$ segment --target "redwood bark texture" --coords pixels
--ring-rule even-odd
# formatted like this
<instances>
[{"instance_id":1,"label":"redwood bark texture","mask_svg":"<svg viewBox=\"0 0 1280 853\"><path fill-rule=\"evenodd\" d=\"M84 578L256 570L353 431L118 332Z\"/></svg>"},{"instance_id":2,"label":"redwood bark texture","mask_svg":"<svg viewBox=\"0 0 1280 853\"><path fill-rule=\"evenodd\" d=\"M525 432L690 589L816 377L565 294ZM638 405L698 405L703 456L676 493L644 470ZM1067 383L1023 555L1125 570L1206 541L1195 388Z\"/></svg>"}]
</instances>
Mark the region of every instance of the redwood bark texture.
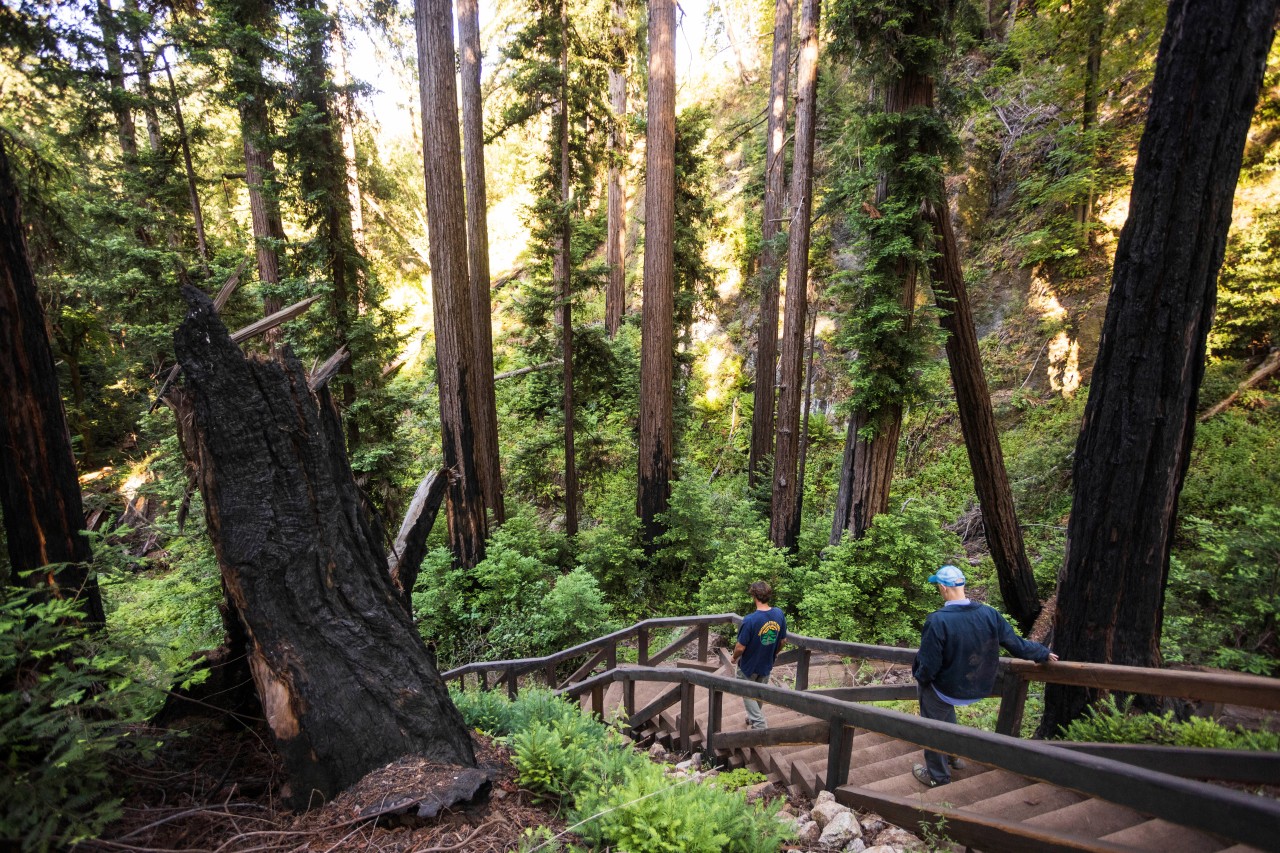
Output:
<instances>
[{"instance_id":1,"label":"redwood bark texture","mask_svg":"<svg viewBox=\"0 0 1280 853\"><path fill-rule=\"evenodd\" d=\"M763 462L773 455L774 423L778 323L779 281L780 260L777 243L784 214L786 187L785 154L787 131L787 100L793 8L792 0L777 0L776 5L766 141L765 187L762 215L762 251L758 278L761 296L756 355L756 371L748 470L749 486L755 486Z\"/></svg>"},{"instance_id":2,"label":"redwood bark texture","mask_svg":"<svg viewBox=\"0 0 1280 853\"><path fill-rule=\"evenodd\" d=\"M797 547L801 517L801 498L798 473L805 323L807 316L807 297L812 201L812 171L815 139L820 0L803 0L799 33L800 53L797 69L796 119L792 174L791 201L792 218L788 235L787 280L782 339L770 526L770 539L776 547L793 550Z\"/></svg>"},{"instance_id":3,"label":"redwood bark texture","mask_svg":"<svg viewBox=\"0 0 1280 853\"><path fill-rule=\"evenodd\" d=\"M560 101L556 133L558 149L558 169L560 197L559 213L560 223L554 266L557 291L557 318L561 331L561 351L563 387L562 408L564 423L564 455L565 531L568 536L575 536L578 531L577 509L578 489L574 441L575 433L571 260L572 222L569 210L571 186L570 174L569 103L568 97L569 73L568 57L569 29L566 0L560 3L561 58Z\"/></svg>"},{"instance_id":4,"label":"redwood bark texture","mask_svg":"<svg viewBox=\"0 0 1280 853\"><path fill-rule=\"evenodd\" d=\"M609 276L606 291L606 328L611 338L617 335L626 309L625 274L625 210L626 204L624 170L627 153L627 144L625 124L627 105L627 55L623 46L627 18L624 0L611 0L611 36L614 41L615 55L608 72L608 81L612 119L609 141L609 165L607 195L607 227L606 248Z\"/></svg>"},{"instance_id":5,"label":"redwood bark texture","mask_svg":"<svg viewBox=\"0 0 1280 853\"><path fill-rule=\"evenodd\" d=\"M484 155L481 79L482 69L478 0L458 0L459 67L464 158L469 280L475 355L476 430L479 443L476 453L482 494L496 524L506 520L499 450L493 356L489 250L487 226L487 190Z\"/></svg>"},{"instance_id":6,"label":"redwood bark texture","mask_svg":"<svg viewBox=\"0 0 1280 853\"><path fill-rule=\"evenodd\" d=\"M1146 127L1139 146L1128 218L1120 235L1102 337L1075 457L1073 510L1069 524L1066 560L1060 574L1053 644L1063 659L1143 666L1158 664L1169 550L1175 527L1177 504L1192 446L1198 390L1204 372L1206 339L1214 313L1216 288L1244 146L1275 28L1277 0L1232 0L1211 4L1172 0L1158 54ZM1051 734L1080 714L1097 692L1051 684L1047 689L1041 733Z\"/></svg>"},{"instance_id":7,"label":"redwood bark texture","mask_svg":"<svg viewBox=\"0 0 1280 853\"><path fill-rule=\"evenodd\" d=\"M89 572L90 547L82 534L84 515L75 462L58 386L57 375L22 224L20 200L11 173L3 140L0 136L0 419L0 500L14 584L45 589L53 596L81 599L88 623L102 625L105 617L96 581ZM51 567L24 577L25 572Z\"/></svg>"},{"instance_id":8,"label":"redwood bark texture","mask_svg":"<svg viewBox=\"0 0 1280 853\"><path fill-rule=\"evenodd\" d=\"M673 413L674 271L675 23L674 0L651 0L649 7L649 70L645 197L645 239L642 322L637 513L641 520L643 540L647 550L654 551L656 537L663 531L657 517L667 509L672 475Z\"/></svg>"},{"instance_id":9,"label":"redwood bark texture","mask_svg":"<svg viewBox=\"0 0 1280 853\"><path fill-rule=\"evenodd\" d=\"M381 537L366 515L346 457L341 423L327 391L312 395L302 365L286 350L279 359L245 357L232 341L207 296L189 286L183 291L191 310L175 336L175 350L186 379L176 404L190 424L186 449L195 456L207 519L227 592L247 634L249 661L259 696L289 777L284 796L298 808L330 798L369 772L405 754L420 754L442 763L476 766L470 737L388 573Z\"/></svg>"},{"instance_id":10,"label":"redwood bark texture","mask_svg":"<svg viewBox=\"0 0 1280 853\"><path fill-rule=\"evenodd\" d=\"M939 181L938 202L931 203L925 210L935 233L936 254L931 262L931 283L943 312L939 321L947 333L946 350L962 428L981 511L985 535L996 568L1002 599L1024 634L1029 633L1041 608L1034 575L1025 552L1025 546L1017 517L982 362L950 214L945 205L945 189Z\"/></svg>"},{"instance_id":11,"label":"redwood bark texture","mask_svg":"<svg viewBox=\"0 0 1280 853\"><path fill-rule=\"evenodd\" d=\"M900 403L890 402L874 412L859 410L853 413L848 428L830 540L831 544L837 544L846 531L857 539L863 536L876 516L886 510L898 446L903 412ZM901 113L916 107L933 105L933 83L929 76L911 72L896 78L885 92L885 112ZM901 303L910 318L916 298L917 271L913 264L901 263L898 271L902 280ZM876 205L880 205L890 194L890 176L883 175L877 188Z\"/></svg>"},{"instance_id":12,"label":"redwood bark texture","mask_svg":"<svg viewBox=\"0 0 1280 853\"><path fill-rule=\"evenodd\" d=\"M252 227L260 282L269 291L280 284L280 265L278 248L284 241L283 226L275 188L276 172L271 152L264 145L269 136L268 114L262 88L252 93L241 93L239 108ZM265 295L263 301L265 315L270 315L284 307L281 298L276 295ZM278 329L268 333L266 339L274 347L279 341L282 332ZM261 77L261 67L257 65L257 74Z\"/></svg>"},{"instance_id":13,"label":"redwood bark texture","mask_svg":"<svg viewBox=\"0 0 1280 853\"><path fill-rule=\"evenodd\" d=\"M457 564L470 569L483 559L487 527L484 499L474 453L480 444L476 427L477 385L467 252L467 232L461 216L465 212L454 66L453 18L450 0L415 0L415 18L423 131L425 190L433 299L433 322L435 334L444 462L451 474L447 505L450 544Z\"/></svg>"}]
</instances>

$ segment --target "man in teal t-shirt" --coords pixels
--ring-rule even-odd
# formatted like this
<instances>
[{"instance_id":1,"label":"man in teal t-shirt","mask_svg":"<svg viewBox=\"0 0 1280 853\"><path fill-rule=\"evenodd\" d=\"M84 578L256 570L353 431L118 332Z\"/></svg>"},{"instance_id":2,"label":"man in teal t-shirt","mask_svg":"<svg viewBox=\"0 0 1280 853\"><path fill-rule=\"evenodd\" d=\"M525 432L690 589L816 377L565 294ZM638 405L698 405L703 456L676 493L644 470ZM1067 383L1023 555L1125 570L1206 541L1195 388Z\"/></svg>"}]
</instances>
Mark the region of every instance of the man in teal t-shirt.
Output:
<instances>
[{"instance_id":1,"label":"man in teal t-shirt","mask_svg":"<svg viewBox=\"0 0 1280 853\"><path fill-rule=\"evenodd\" d=\"M743 618L731 660L738 666L736 674L738 678L767 684L777 654L786 636L786 625L785 616L779 608L771 606L772 590L768 582L758 581L751 584L748 590L755 603L755 610ZM763 729L768 726L757 700L743 697L749 726L754 729Z\"/></svg>"}]
</instances>

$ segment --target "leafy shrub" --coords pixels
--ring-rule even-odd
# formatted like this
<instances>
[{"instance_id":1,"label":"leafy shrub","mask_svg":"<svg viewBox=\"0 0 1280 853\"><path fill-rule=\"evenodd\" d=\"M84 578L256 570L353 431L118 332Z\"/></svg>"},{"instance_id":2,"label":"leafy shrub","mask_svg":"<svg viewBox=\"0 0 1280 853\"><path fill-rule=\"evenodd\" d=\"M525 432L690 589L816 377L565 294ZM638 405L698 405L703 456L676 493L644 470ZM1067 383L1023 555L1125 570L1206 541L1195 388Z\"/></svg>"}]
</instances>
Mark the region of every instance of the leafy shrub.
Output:
<instances>
[{"instance_id":1,"label":"leafy shrub","mask_svg":"<svg viewBox=\"0 0 1280 853\"><path fill-rule=\"evenodd\" d=\"M1251 731L1240 728L1226 728L1212 719L1194 718L1180 722L1175 720L1172 711L1162 714L1131 714L1131 697L1118 702L1109 695L1096 706L1089 709L1084 716L1073 721L1060 735L1063 740L1078 742L1152 744L1193 747L1274 751L1280 750L1280 733L1268 731Z\"/></svg>"},{"instance_id":2,"label":"leafy shrub","mask_svg":"<svg viewBox=\"0 0 1280 853\"><path fill-rule=\"evenodd\" d=\"M90 636L78 623L84 617L74 602L59 600L42 601L35 591L5 586L0 593L0 754L5 755L5 783L0 786L0 846L28 850L64 849L95 834L121 814L118 781L108 761L114 752L149 749L152 743L139 739L125 727L142 722L160 694L128 676L133 664L127 651L106 644L100 636Z\"/></svg>"},{"instance_id":3,"label":"leafy shrub","mask_svg":"<svg viewBox=\"0 0 1280 853\"><path fill-rule=\"evenodd\" d=\"M913 503L898 512L878 514L863 539L846 538L830 549L814 574L815 579L800 604L806 633L848 641L884 644L903 644L916 642L925 617L936 607L936 596L926 582L928 575L962 550L957 538L942 529L936 512L925 504Z\"/></svg>"},{"instance_id":4,"label":"leafy shrub","mask_svg":"<svg viewBox=\"0 0 1280 853\"><path fill-rule=\"evenodd\" d=\"M796 573L785 551L773 547L762 524L761 525L735 530L736 535L726 542L713 561L710 569L702 580L696 599L698 611L702 613L749 612L753 606L751 597L747 590L751 583L758 580L768 581L775 591L774 604L793 614L801 592L794 581Z\"/></svg>"},{"instance_id":5,"label":"leafy shrub","mask_svg":"<svg viewBox=\"0 0 1280 853\"><path fill-rule=\"evenodd\" d=\"M1167 659L1201 663L1265 675L1280 675L1280 564L1280 507L1266 505L1255 511L1235 506L1213 521L1190 517L1183 522L1183 532L1199 546L1171 559L1162 647Z\"/></svg>"}]
</instances>

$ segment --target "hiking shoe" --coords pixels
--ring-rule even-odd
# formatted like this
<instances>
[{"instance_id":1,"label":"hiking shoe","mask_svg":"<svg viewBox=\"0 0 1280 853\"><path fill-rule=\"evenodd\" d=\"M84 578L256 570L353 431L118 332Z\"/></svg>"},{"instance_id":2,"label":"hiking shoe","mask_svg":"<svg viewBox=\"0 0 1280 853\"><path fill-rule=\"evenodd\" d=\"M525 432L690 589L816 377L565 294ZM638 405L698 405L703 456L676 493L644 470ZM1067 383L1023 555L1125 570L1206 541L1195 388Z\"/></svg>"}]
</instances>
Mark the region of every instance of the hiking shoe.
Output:
<instances>
[{"instance_id":1,"label":"hiking shoe","mask_svg":"<svg viewBox=\"0 0 1280 853\"><path fill-rule=\"evenodd\" d=\"M927 787L936 787L942 784L933 779L929 774L925 766L921 764L915 764L913 767L913 775L916 779Z\"/></svg>"},{"instance_id":2,"label":"hiking shoe","mask_svg":"<svg viewBox=\"0 0 1280 853\"><path fill-rule=\"evenodd\" d=\"M963 758L957 756L948 756L948 762L951 768L956 769L964 769L967 765Z\"/></svg>"}]
</instances>

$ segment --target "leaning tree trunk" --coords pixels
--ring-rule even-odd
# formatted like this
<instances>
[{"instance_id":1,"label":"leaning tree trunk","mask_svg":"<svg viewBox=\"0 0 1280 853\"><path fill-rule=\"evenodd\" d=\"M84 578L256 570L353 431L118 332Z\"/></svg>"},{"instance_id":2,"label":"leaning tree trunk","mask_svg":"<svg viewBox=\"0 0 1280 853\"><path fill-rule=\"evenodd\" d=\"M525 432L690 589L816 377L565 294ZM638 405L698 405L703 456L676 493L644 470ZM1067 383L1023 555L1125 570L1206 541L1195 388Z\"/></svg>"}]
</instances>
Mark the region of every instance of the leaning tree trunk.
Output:
<instances>
[{"instance_id":1,"label":"leaning tree trunk","mask_svg":"<svg viewBox=\"0 0 1280 853\"><path fill-rule=\"evenodd\" d=\"M958 246L945 200L945 189L939 181L937 201L926 205L925 214L934 229L936 254L931 262L931 280L942 312L940 323L947 332L946 350L953 384L956 393L961 425L981 510L984 531L996 568L1002 599L1024 634L1030 631L1041 608L1034 575L1028 560L1014 504L978 345L978 341L963 277Z\"/></svg>"},{"instance_id":2,"label":"leaning tree trunk","mask_svg":"<svg viewBox=\"0 0 1280 853\"><path fill-rule=\"evenodd\" d=\"M475 356L476 431L479 444L477 463L485 503L498 524L505 520L505 506L501 476L495 387L493 381L492 309L487 221L487 195L484 156L481 74L482 70L478 0L459 0L457 6L459 45L459 64L468 246L468 262Z\"/></svg>"},{"instance_id":3,"label":"leaning tree trunk","mask_svg":"<svg viewBox=\"0 0 1280 853\"><path fill-rule=\"evenodd\" d=\"M651 0L649 7L649 85L645 193L645 242L643 296L637 512L641 520L643 541L647 551L653 552L662 529L658 516L667 510L670 494L673 448L674 230L675 203L674 168L675 132L675 0Z\"/></svg>"},{"instance_id":4,"label":"leaning tree trunk","mask_svg":"<svg viewBox=\"0 0 1280 853\"><path fill-rule=\"evenodd\" d=\"M875 517L887 509L903 416L903 407L898 401L887 401L875 411L855 410L848 426L830 542L836 544L846 532L857 539L865 534ZM933 107L933 83L929 76L915 72L906 72L895 79L885 92L885 113L905 113L917 107ZM917 271L913 262L903 259L898 264L897 274L901 281L900 301L906 316L909 330L916 297ZM877 188L875 205L880 206L892 191L890 175L883 175Z\"/></svg>"},{"instance_id":5,"label":"leaning tree trunk","mask_svg":"<svg viewBox=\"0 0 1280 853\"><path fill-rule=\"evenodd\" d=\"M812 170L815 138L820 4L819 0L803 0L799 37L801 49L797 70L796 124L791 195L792 222L788 233L787 282L780 365L780 375L769 536L776 547L793 550L797 548L801 518L801 499L798 472L805 322L807 318L807 299L812 200Z\"/></svg>"},{"instance_id":6,"label":"leaning tree trunk","mask_svg":"<svg viewBox=\"0 0 1280 853\"><path fill-rule=\"evenodd\" d=\"M777 245L784 213L786 187L785 150L787 131L786 103L790 62L790 43L793 7L791 0L776 0L774 35L766 140L765 184L761 229L762 249L758 278L761 296L757 341L752 429L748 463L748 484L754 487L764 460L771 458L773 453L780 257Z\"/></svg>"},{"instance_id":7,"label":"leaning tree trunk","mask_svg":"<svg viewBox=\"0 0 1280 853\"><path fill-rule=\"evenodd\" d=\"M610 338L615 337L620 327L625 310L625 255L624 222L626 205L624 171L626 156L626 135L625 122L627 103L627 53L624 47L624 29L627 17L624 0L611 0L611 35L614 53L608 73L611 115L609 138L609 164L607 194L607 250L608 282L606 290L606 327Z\"/></svg>"},{"instance_id":8,"label":"leaning tree trunk","mask_svg":"<svg viewBox=\"0 0 1280 853\"><path fill-rule=\"evenodd\" d=\"M88 623L100 625L104 622L103 608L96 581L87 568L91 558L88 540L82 535L84 516L76 468L58 386L57 375L21 221L20 203L0 134L0 420L0 500L14 584L46 589L53 596L80 599Z\"/></svg>"},{"instance_id":9,"label":"leaning tree trunk","mask_svg":"<svg viewBox=\"0 0 1280 853\"><path fill-rule=\"evenodd\" d=\"M226 589L247 634L249 660L257 690L288 774L286 800L299 807L336 794L370 771L410 752L447 764L476 765L470 737L388 573L382 541L367 518L345 454L341 423L326 390L313 395L301 364L286 349L280 359L246 358L230 337L206 295L188 286L183 293L192 309L175 336L175 349L186 379L175 403L188 427L185 449L195 457L206 514Z\"/></svg>"},{"instance_id":10,"label":"leaning tree trunk","mask_svg":"<svg viewBox=\"0 0 1280 853\"><path fill-rule=\"evenodd\" d=\"M457 565L471 569L483 559L487 532L484 495L476 459L477 447L476 396L479 385L475 357L465 220L460 219L465 210L454 68L453 19L450 0L415 0L415 16L424 153L424 175L433 301L433 324L435 335L444 464L450 470L447 509L450 543Z\"/></svg>"},{"instance_id":11,"label":"leaning tree trunk","mask_svg":"<svg viewBox=\"0 0 1280 853\"><path fill-rule=\"evenodd\" d=\"M1214 313L1216 288L1244 146L1275 29L1277 0L1236 0L1215 4L1172 0L1157 60L1147 122L1139 147L1128 218L1120 235L1103 332L1075 457L1073 507L1068 530L1066 560L1059 578L1053 646L1064 659L1143 666L1158 664L1165 588L1178 499L1190 458L1198 390L1204 372L1206 340ZM1047 689L1041 733L1052 734L1081 714L1097 691L1051 684Z\"/></svg>"}]
</instances>

